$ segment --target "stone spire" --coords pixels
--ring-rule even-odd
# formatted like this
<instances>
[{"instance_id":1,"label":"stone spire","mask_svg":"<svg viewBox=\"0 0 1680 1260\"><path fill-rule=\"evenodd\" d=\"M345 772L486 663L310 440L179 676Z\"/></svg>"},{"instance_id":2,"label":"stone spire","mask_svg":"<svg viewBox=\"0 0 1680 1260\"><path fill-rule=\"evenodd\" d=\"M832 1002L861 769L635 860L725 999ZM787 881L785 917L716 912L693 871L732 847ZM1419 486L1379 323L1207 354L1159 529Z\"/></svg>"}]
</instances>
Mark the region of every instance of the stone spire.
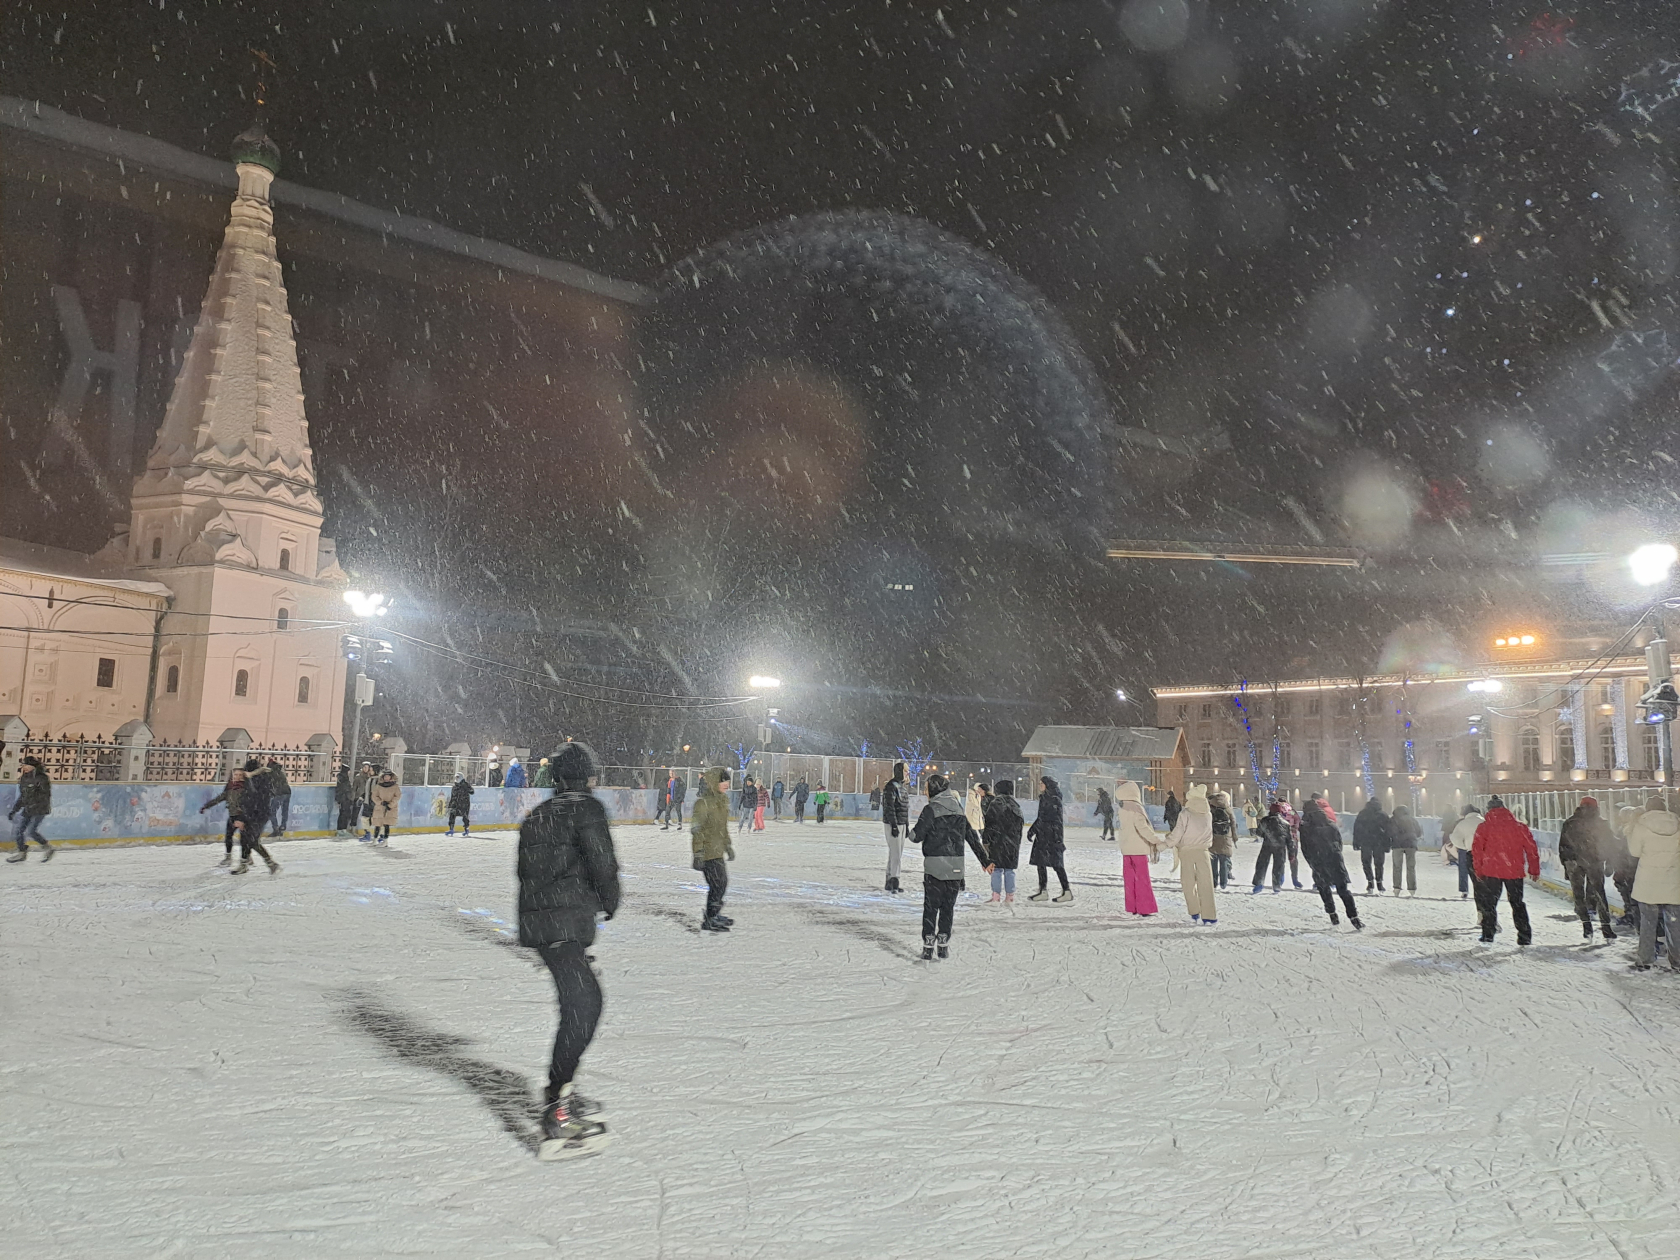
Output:
<instances>
[{"instance_id":1,"label":"stone spire","mask_svg":"<svg viewBox=\"0 0 1680 1260\"><path fill-rule=\"evenodd\" d=\"M202 495L221 500L264 500L320 518L322 509L317 490L292 324L275 241L269 188L279 168L280 153L259 122L238 137L232 149L240 185L203 305L155 443L134 488L135 509L166 496L179 504Z\"/></svg>"}]
</instances>

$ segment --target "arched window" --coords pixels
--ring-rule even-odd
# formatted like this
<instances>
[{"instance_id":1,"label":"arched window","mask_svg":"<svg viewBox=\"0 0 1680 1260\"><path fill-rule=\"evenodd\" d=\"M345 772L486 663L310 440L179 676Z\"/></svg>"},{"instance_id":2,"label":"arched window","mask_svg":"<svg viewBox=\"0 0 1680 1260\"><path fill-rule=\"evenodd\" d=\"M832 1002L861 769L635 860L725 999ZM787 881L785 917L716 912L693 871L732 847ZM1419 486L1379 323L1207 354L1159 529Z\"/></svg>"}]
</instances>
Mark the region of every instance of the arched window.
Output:
<instances>
[{"instance_id":1,"label":"arched window","mask_svg":"<svg viewBox=\"0 0 1680 1260\"><path fill-rule=\"evenodd\" d=\"M151 543L151 558L158 561L161 557L162 545L162 541L161 537L154 537Z\"/></svg>"},{"instance_id":2,"label":"arched window","mask_svg":"<svg viewBox=\"0 0 1680 1260\"><path fill-rule=\"evenodd\" d=\"M234 696L239 697L248 697L249 691L249 670L241 669L235 673L234 688Z\"/></svg>"},{"instance_id":3,"label":"arched window","mask_svg":"<svg viewBox=\"0 0 1680 1260\"><path fill-rule=\"evenodd\" d=\"M284 608L280 608L277 613L276 620L278 629L283 631L288 628L290 614L288 609Z\"/></svg>"},{"instance_id":4,"label":"arched window","mask_svg":"<svg viewBox=\"0 0 1680 1260\"><path fill-rule=\"evenodd\" d=\"M1598 734L1602 768L1617 768L1614 728L1608 723L1599 725Z\"/></svg>"},{"instance_id":5,"label":"arched window","mask_svg":"<svg viewBox=\"0 0 1680 1260\"><path fill-rule=\"evenodd\" d=\"M1573 725L1563 724L1557 728L1556 737L1557 755L1556 759L1558 768L1566 773L1576 767L1576 758Z\"/></svg>"},{"instance_id":6,"label":"arched window","mask_svg":"<svg viewBox=\"0 0 1680 1260\"><path fill-rule=\"evenodd\" d=\"M282 548L279 553L279 562L278 566L281 571L289 571L291 566L291 553L289 549Z\"/></svg>"},{"instance_id":7,"label":"arched window","mask_svg":"<svg viewBox=\"0 0 1680 1260\"><path fill-rule=\"evenodd\" d=\"M311 682L309 676L303 676L298 679L297 694L297 704L306 705L310 702Z\"/></svg>"},{"instance_id":8,"label":"arched window","mask_svg":"<svg viewBox=\"0 0 1680 1260\"><path fill-rule=\"evenodd\" d=\"M1524 727L1520 733L1519 740L1521 767L1524 772L1537 772L1541 765L1540 735L1534 727Z\"/></svg>"},{"instance_id":9,"label":"arched window","mask_svg":"<svg viewBox=\"0 0 1680 1260\"><path fill-rule=\"evenodd\" d=\"M177 694L179 690L180 672L178 665L169 665L166 675L166 684L165 689L167 694Z\"/></svg>"}]
</instances>

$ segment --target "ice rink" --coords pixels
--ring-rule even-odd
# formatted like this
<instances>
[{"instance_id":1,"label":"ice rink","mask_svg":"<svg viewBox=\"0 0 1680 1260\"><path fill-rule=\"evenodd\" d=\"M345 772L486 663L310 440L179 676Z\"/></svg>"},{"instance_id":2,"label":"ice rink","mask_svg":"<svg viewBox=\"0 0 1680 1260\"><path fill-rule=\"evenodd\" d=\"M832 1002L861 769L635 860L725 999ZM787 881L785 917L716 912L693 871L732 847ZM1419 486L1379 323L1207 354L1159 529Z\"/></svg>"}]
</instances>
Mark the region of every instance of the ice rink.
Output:
<instances>
[{"instance_id":1,"label":"ice rink","mask_svg":"<svg viewBox=\"0 0 1680 1260\"><path fill-rule=\"evenodd\" d=\"M1315 896L1247 894L1255 847L1243 843L1217 928L1192 927L1164 862L1155 868L1163 914L1145 921L1123 914L1115 846L1077 839L1069 854L1075 903L988 908L972 869L948 963L919 962L920 862L908 858L907 896L879 893L883 850L876 825L806 823L738 839L728 936L697 932L702 896L683 832L619 828L625 906L596 944L607 1012L579 1085L604 1101L617 1143L599 1158L539 1165L528 1142L554 1020L550 977L505 935L513 917L513 834L398 836L386 850L330 839L276 843L282 874L235 877L213 867L219 846L78 850L4 869L3 1098L0 1109L10 1187L0 1203L0 1251L8 1257L448 1256L781 1257L1555 1258L1680 1256L1680 979L1627 972L1631 941L1586 947L1566 904L1532 889L1537 941L1519 953L1509 923L1493 948L1475 945L1471 910L1434 854L1421 855L1418 897L1360 897L1366 932L1330 928Z\"/></svg>"}]
</instances>

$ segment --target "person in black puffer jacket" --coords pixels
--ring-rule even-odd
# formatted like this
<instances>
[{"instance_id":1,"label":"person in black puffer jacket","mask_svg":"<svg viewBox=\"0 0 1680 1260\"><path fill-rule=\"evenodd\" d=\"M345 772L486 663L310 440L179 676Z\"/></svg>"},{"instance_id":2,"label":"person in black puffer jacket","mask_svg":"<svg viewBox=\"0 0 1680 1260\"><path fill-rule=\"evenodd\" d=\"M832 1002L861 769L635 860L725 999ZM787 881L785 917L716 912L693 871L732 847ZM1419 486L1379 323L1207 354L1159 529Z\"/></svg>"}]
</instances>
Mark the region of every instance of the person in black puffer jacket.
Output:
<instances>
[{"instance_id":1,"label":"person in black puffer jacket","mask_svg":"<svg viewBox=\"0 0 1680 1260\"><path fill-rule=\"evenodd\" d=\"M909 788L906 779L906 764L900 760L894 764L892 778L883 786L881 796L882 820L887 849L887 859L884 891L900 893L901 868L905 842L909 832L908 804Z\"/></svg>"},{"instance_id":2,"label":"person in black puffer jacket","mask_svg":"<svg viewBox=\"0 0 1680 1260\"><path fill-rule=\"evenodd\" d=\"M462 836L470 836L470 820L471 798L475 789L466 779L465 774L458 773L452 786L447 804L448 818L448 829L445 834L453 837L455 820L460 816L463 826Z\"/></svg>"},{"instance_id":3,"label":"person in black puffer jacket","mask_svg":"<svg viewBox=\"0 0 1680 1260\"><path fill-rule=\"evenodd\" d=\"M1391 858L1391 880L1394 884L1394 893L1397 897L1402 891L1402 878L1405 877L1408 892L1415 896L1417 889L1416 864L1416 851L1422 836L1421 825L1406 805L1397 805L1390 820Z\"/></svg>"},{"instance_id":4,"label":"person in black puffer jacket","mask_svg":"<svg viewBox=\"0 0 1680 1260\"><path fill-rule=\"evenodd\" d=\"M1000 780L982 803L984 827L981 840L992 863L991 878L992 902L1014 903L1016 878L1025 818L1016 797L1012 780Z\"/></svg>"},{"instance_id":5,"label":"person in black puffer jacket","mask_svg":"<svg viewBox=\"0 0 1680 1260\"><path fill-rule=\"evenodd\" d=\"M1367 891L1386 891L1384 882L1386 857L1392 845L1391 820L1383 812L1377 799L1373 796L1357 814L1353 827L1353 847L1361 853L1362 866L1367 882Z\"/></svg>"},{"instance_id":6,"label":"person in black puffer jacket","mask_svg":"<svg viewBox=\"0 0 1680 1260\"><path fill-rule=\"evenodd\" d=\"M928 781L929 804L922 809L910 837L922 850L924 866L923 959L948 957L948 943L952 933L956 897L964 886L964 844L968 846L989 873L993 868L979 837L967 819L963 803L942 775L931 776Z\"/></svg>"},{"instance_id":7,"label":"person in black puffer jacket","mask_svg":"<svg viewBox=\"0 0 1680 1260\"><path fill-rule=\"evenodd\" d=\"M1030 861L1038 870L1039 890L1028 900L1047 901L1047 870L1054 869L1060 883L1062 893L1054 899L1058 902L1070 902L1073 898L1064 867L1065 856L1063 802L1056 780L1046 776L1041 778L1042 791L1038 799L1037 816L1028 831L1028 838L1032 845Z\"/></svg>"},{"instance_id":8,"label":"person in black puffer jacket","mask_svg":"<svg viewBox=\"0 0 1680 1260\"><path fill-rule=\"evenodd\" d=\"M555 980L559 1015L541 1121L544 1140L540 1156L547 1160L594 1152L609 1139L604 1123L587 1118L600 1108L577 1095L572 1083L580 1060L594 1036L604 1001L587 950L594 943L597 914L612 920L620 904L618 865L605 809L588 787L597 770L589 748L569 741L550 759L557 785L556 794L533 809L520 824L517 859L519 942L536 949Z\"/></svg>"},{"instance_id":9,"label":"person in black puffer jacket","mask_svg":"<svg viewBox=\"0 0 1680 1260\"><path fill-rule=\"evenodd\" d=\"M1592 919L1596 909L1605 940L1615 939L1604 884L1605 858L1615 847L1614 837L1607 823L1600 814L1596 797L1583 797L1576 809L1562 825L1558 845L1558 857L1570 881L1574 908L1583 925L1583 936L1590 940L1593 934Z\"/></svg>"},{"instance_id":10,"label":"person in black puffer jacket","mask_svg":"<svg viewBox=\"0 0 1680 1260\"><path fill-rule=\"evenodd\" d=\"M1283 815L1283 805L1274 800L1270 805L1267 814L1259 820L1258 829L1261 847L1252 881L1254 894L1260 893L1265 883L1269 865L1272 877L1272 890L1274 894L1281 890L1291 834L1289 826Z\"/></svg>"},{"instance_id":11,"label":"person in black puffer jacket","mask_svg":"<svg viewBox=\"0 0 1680 1260\"><path fill-rule=\"evenodd\" d=\"M1302 817L1299 848L1312 870L1315 890L1319 893L1333 925L1339 922L1332 896L1333 890L1339 895L1352 925L1357 929L1363 926L1358 916L1354 899L1349 887L1349 877L1343 856L1341 832L1326 816L1320 803L1316 799L1309 802Z\"/></svg>"},{"instance_id":12,"label":"person in black puffer jacket","mask_svg":"<svg viewBox=\"0 0 1680 1260\"><path fill-rule=\"evenodd\" d=\"M247 776L245 790L230 813L231 819L237 823L241 841L241 860L232 873L241 875L249 869L252 851L261 856L272 874L280 869L261 841L263 827L270 821L276 782L274 773L253 757L243 765Z\"/></svg>"}]
</instances>

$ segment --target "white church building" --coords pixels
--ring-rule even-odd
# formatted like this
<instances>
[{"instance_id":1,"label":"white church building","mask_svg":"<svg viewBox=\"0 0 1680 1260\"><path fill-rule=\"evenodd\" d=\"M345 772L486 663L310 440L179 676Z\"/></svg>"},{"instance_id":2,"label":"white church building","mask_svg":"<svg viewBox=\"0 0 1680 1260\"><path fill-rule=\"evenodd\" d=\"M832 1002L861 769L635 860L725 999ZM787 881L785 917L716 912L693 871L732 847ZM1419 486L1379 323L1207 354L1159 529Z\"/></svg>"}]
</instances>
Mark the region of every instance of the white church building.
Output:
<instances>
[{"instance_id":1,"label":"white church building","mask_svg":"<svg viewBox=\"0 0 1680 1260\"><path fill-rule=\"evenodd\" d=\"M154 744L314 748L320 766L340 741L347 665L339 649L346 578L325 536L292 323L276 245L269 189L279 167L279 151L258 125L234 142L238 189L205 299L146 466L133 481L128 529L94 555L0 538L0 714L12 777L19 742L120 736Z\"/></svg>"}]
</instances>

